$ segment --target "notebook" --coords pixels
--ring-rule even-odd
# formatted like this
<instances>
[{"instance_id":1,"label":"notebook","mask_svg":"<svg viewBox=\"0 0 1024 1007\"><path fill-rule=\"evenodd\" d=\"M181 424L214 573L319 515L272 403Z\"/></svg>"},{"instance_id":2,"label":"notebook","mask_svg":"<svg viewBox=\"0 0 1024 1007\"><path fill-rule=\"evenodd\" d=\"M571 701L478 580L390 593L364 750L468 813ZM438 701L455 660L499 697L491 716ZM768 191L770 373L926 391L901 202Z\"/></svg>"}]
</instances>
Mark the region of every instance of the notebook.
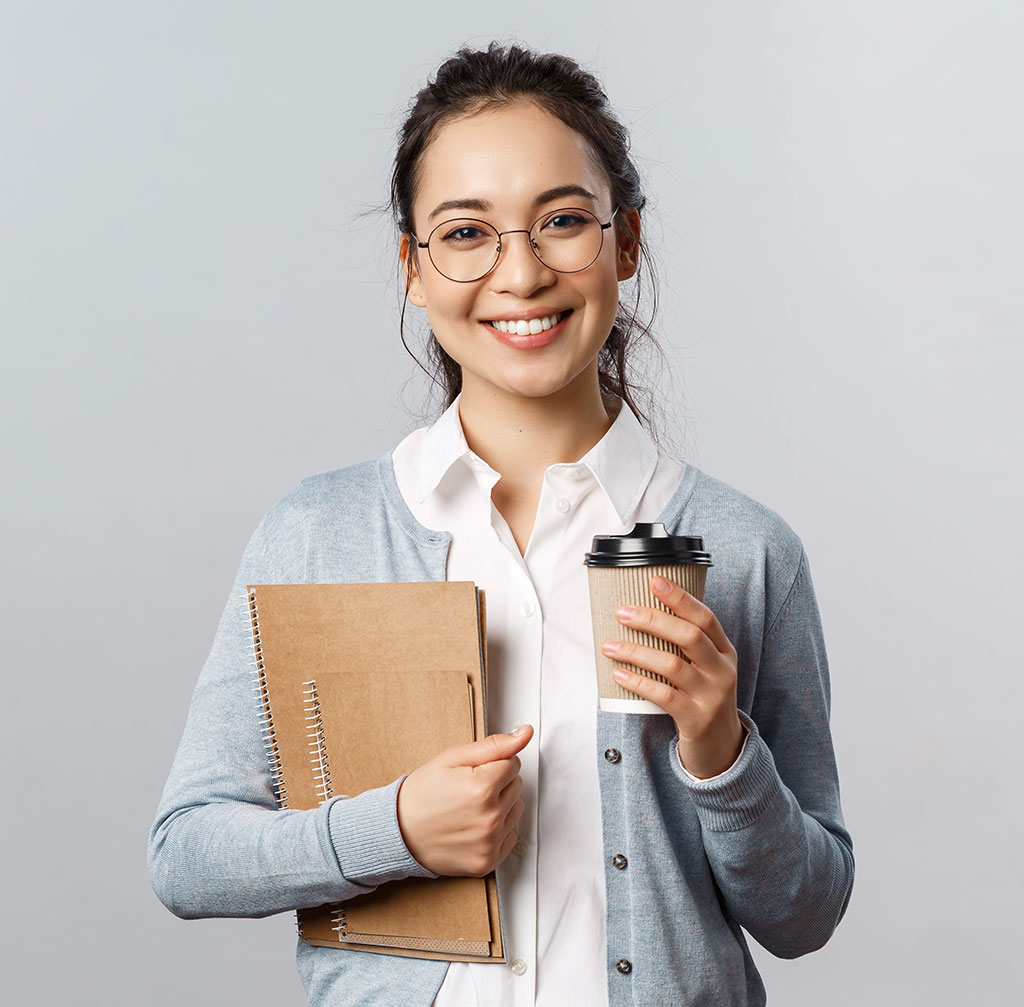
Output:
<instances>
[{"instance_id":1,"label":"notebook","mask_svg":"<svg viewBox=\"0 0 1024 1007\"><path fill-rule=\"evenodd\" d=\"M486 651L484 594L470 582L250 585L248 592L259 695L265 716L265 740L280 808L312 809L340 795L353 796L388 783L428 761L444 749L486 737ZM297 911L299 935L305 943L397 955L459 961L504 962L496 877L493 872L485 878L410 878L385 884L346 902Z\"/></svg>"}]
</instances>

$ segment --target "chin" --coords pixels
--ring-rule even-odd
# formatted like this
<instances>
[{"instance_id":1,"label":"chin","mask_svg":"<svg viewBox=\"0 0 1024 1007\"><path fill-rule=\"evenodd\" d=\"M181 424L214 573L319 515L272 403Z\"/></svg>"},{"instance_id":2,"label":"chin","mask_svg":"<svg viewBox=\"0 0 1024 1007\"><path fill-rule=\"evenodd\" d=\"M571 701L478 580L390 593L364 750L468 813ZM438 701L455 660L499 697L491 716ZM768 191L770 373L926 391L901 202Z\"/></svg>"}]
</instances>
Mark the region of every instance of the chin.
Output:
<instances>
[{"instance_id":1,"label":"chin","mask_svg":"<svg viewBox=\"0 0 1024 1007\"><path fill-rule=\"evenodd\" d=\"M500 386L505 393L527 399L543 399L564 393L573 394L581 394L582 386L572 377L567 376L555 377L549 374L528 375L524 375L517 379L506 375Z\"/></svg>"}]
</instances>

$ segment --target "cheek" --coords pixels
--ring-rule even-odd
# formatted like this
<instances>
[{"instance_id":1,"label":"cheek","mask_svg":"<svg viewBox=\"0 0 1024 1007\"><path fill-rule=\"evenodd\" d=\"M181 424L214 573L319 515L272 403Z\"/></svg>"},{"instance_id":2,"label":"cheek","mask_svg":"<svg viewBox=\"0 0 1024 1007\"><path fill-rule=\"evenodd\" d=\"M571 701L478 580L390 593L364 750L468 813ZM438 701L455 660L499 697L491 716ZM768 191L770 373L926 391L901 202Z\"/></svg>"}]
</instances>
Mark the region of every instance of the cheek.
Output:
<instances>
[{"instance_id":1,"label":"cheek","mask_svg":"<svg viewBox=\"0 0 1024 1007\"><path fill-rule=\"evenodd\" d=\"M475 325L475 309L476 297L474 289L464 289L472 285L461 285L448 282L444 288L436 284L424 285L427 313L431 326L435 333L453 339L463 338L469 327Z\"/></svg>"}]
</instances>

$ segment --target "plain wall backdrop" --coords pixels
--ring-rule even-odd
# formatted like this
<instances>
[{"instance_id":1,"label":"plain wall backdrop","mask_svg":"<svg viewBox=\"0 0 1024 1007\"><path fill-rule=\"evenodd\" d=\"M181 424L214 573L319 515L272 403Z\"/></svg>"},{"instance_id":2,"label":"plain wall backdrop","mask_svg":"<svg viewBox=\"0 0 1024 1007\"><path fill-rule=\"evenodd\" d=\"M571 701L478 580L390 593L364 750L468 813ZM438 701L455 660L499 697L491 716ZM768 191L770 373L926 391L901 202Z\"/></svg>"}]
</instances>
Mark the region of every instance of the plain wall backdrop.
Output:
<instances>
[{"instance_id":1,"label":"plain wall backdrop","mask_svg":"<svg viewBox=\"0 0 1024 1007\"><path fill-rule=\"evenodd\" d=\"M1021 989L1019 733L1022 473L1021 342L1024 15L1018 2L735 2L409 5L218 0L153 3L8 0L0 8L0 400L3 409L4 897L4 1002L15 1004L302 1004L291 913L263 920L178 921L160 905L147 883L145 840L242 547L263 513L304 475L349 464L389 448L423 420L425 384L399 343L397 254L389 220L361 212L385 200L396 132L411 96L455 47L502 38L573 56L596 72L628 127L651 200L644 219L660 275L659 337L669 362L660 394L684 457L778 511L802 538L811 562L832 668L834 738L858 875L848 914L824 950L792 962L755 950L773 1005L1001 1005ZM414 346L423 315L410 308Z\"/></svg>"}]
</instances>

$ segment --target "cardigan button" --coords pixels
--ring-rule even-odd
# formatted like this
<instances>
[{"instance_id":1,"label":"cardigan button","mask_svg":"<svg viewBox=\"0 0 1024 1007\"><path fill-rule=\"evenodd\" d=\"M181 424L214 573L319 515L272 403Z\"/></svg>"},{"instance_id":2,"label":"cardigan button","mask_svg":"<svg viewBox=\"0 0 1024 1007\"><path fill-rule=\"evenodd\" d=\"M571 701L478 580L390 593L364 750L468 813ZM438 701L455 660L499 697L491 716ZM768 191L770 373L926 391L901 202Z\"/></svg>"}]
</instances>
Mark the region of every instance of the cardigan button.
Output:
<instances>
[{"instance_id":1,"label":"cardigan button","mask_svg":"<svg viewBox=\"0 0 1024 1007\"><path fill-rule=\"evenodd\" d=\"M617 854L612 857L611 862L612 866L621 870L626 868L628 864L627 858L621 854Z\"/></svg>"},{"instance_id":2,"label":"cardigan button","mask_svg":"<svg viewBox=\"0 0 1024 1007\"><path fill-rule=\"evenodd\" d=\"M604 752L604 756L607 761L614 764L619 762L621 758L620 752L614 748L609 748Z\"/></svg>"},{"instance_id":3,"label":"cardigan button","mask_svg":"<svg viewBox=\"0 0 1024 1007\"><path fill-rule=\"evenodd\" d=\"M616 970L621 974L628 974L632 971L632 966L630 961L626 959L619 959L616 963Z\"/></svg>"}]
</instances>

